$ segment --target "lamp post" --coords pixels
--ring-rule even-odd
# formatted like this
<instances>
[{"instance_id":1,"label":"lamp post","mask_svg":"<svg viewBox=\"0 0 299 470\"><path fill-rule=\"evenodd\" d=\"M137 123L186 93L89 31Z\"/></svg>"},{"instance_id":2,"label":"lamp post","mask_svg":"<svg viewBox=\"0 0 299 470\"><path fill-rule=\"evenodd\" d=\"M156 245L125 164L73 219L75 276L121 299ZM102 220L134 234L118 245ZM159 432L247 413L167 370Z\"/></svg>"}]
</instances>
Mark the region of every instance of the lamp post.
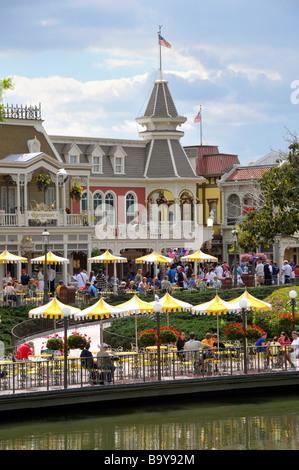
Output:
<instances>
[{"instance_id":1,"label":"lamp post","mask_svg":"<svg viewBox=\"0 0 299 470\"><path fill-rule=\"evenodd\" d=\"M289 290L289 297L291 298L292 312L293 317L295 317L295 308L297 293L295 290L291 290L290 292Z\"/></svg>"},{"instance_id":2,"label":"lamp post","mask_svg":"<svg viewBox=\"0 0 299 470\"><path fill-rule=\"evenodd\" d=\"M48 295L49 293L48 279L47 264L47 257L49 242L49 237L50 235L46 227L42 234L42 239L44 247L44 257L45 257L44 261L45 265L44 272L44 289L43 300L43 304L47 303L49 299Z\"/></svg>"},{"instance_id":3,"label":"lamp post","mask_svg":"<svg viewBox=\"0 0 299 470\"><path fill-rule=\"evenodd\" d=\"M68 319L70 315L71 311L69 307L68 306L61 308L61 313L63 317L64 325L64 339L65 337L64 346L64 389L68 388L67 387L67 373L68 369L67 364L67 337L68 323Z\"/></svg>"},{"instance_id":4,"label":"lamp post","mask_svg":"<svg viewBox=\"0 0 299 470\"><path fill-rule=\"evenodd\" d=\"M243 329L243 344L244 364L244 374L247 374L247 348L246 329L246 311L247 303L245 299L241 299L239 302L239 305L242 311Z\"/></svg>"},{"instance_id":5,"label":"lamp post","mask_svg":"<svg viewBox=\"0 0 299 470\"><path fill-rule=\"evenodd\" d=\"M234 244L234 285L235 289L237 286L237 257L236 259L237 253L237 246L238 234L238 230L235 228L234 228L231 233L232 233Z\"/></svg>"},{"instance_id":6,"label":"lamp post","mask_svg":"<svg viewBox=\"0 0 299 470\"><path fill-rule=\"evenodd\" d=\"M161 359L160 340L160 315L162 311L163 307L161 303L158 301L156 301L153 306L156 314L157 330L157 359L158 377L158 381L161 381Z\"/></svg>"}]
</instances>

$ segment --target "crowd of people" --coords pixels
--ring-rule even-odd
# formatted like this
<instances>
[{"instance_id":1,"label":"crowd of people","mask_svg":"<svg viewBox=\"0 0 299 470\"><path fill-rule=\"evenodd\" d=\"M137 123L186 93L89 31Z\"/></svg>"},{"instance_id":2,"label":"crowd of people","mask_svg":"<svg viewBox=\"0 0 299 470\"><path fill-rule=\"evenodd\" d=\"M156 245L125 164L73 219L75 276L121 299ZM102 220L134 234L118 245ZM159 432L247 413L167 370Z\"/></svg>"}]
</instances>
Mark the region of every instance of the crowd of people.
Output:
<instances>
[{"instance_id":1,"label":"crowd of people","mask_svg":"<svg viewBox=\"0 0 299 470\"><path fill-rule=\"evenodd\" d=\"M77 292L88 294L89 298L98 297L99 293L113 291L115 284L118 294L132 293L143 294L156 291L172 293L177 288L188 290L196 290L203 291L207 289L221 289L226 283L225 279L231 279L232 286L235 275L235 265L229 266L226 262L218 263L199 263L196 273L192 262L186 265L174 264L166 268L160 267L156 276L152 276L149 271L144 275L141 268L134 271L132 263L128 265L128 270L121 281L113 276L108 277L106 272L101 268L96 275L92 270L88 276L87 270L82 270L77 274L73 275L73 280L77 282ZM44 279L43 268L39 266L39 270L30 276L26 269L22 269L20 281L8 272L2 280L2 288L4 305L19 306L24 297L34 297L44 292ZM264 285L299 284L299 266L292 261L285 260L281 269L275 262L258 260L253 273L255 277L255 285L259 286ZM61 287L65 285L63 281L59 281L55 288L56 270L51 266L48 271L49 292L59 298ZM249 267L248 262L236 263L237 286L242 286L244 279L243 274L249 274Z\"/></svg>"},{"instance_id":2,"label":"crowd of people","mask_svg":"<svg viewBox=\"0 0 299 470\"><path fill-rule=\"evenodd\" d=\"M283 266L281 268L274 262L268 260L262 261L263 260L258 260L255 271L257 283L258 286L262 285L266 285L295 284L299 284L299 265L295 264L293 260L284 260Z\"/></svg>"},{"instance_id":3,"label":"crowd of people","mask_svg":"<svg viewBox=\"0 0 299 470\"><path fill-rule=\"evenodd\" d=\"M265 354L266 358L267 366L269 366L270 360L270 356L275 357L279 360L283 361L285 360L290 366L290 370L296 370L296 359L299 358L299 337L298 332L292 331L291 335L292 337L292 342L285 332L281 332L280 336L267 341L267 333L265 332L262 333L260 338L256 342L256 349L258 353Z\"/></svg>"}]
</instances>

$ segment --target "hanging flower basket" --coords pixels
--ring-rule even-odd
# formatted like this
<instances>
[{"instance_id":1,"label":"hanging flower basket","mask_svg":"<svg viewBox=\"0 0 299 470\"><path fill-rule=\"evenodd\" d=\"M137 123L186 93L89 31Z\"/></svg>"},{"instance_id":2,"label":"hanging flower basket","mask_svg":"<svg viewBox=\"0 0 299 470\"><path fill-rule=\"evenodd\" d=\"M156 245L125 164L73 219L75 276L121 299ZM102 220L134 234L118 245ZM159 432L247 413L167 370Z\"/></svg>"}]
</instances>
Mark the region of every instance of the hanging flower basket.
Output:
<instances>
[{"instance_id":1,"label":"hanging flower basket","mask_svg":"<svg viewBox=\"0 0 299 470\"><path fill-rule=\"evenodd\" d=\"M36 184L38 188L39 191L46 190L50 184L51 183L51 179L49 175L41 173L37 175L36 180Z\"/></svg>"},{"instance_id":2,"label":"hanging flower basket","mask_svg":"<svg viewBox=\"0 0 299 470\"><path fill-rule=\"evenodd\" d=\"M145 330L138 334L138 341L140 345L144 347L151 346L156 346L158 343L158 338L157 331L152 329L148 330ZM160 327L160 344L171 344L176 342L179 336L179 332L172 327Z\"/></svg>"},{"instance_id":3,"label":"hanging flower basket","mask_svg":"<svg viewBox=\"0 0 299 470\"><path fill-rule=\"evenodd\" d=\"M241 254L240 257L241 262L252 262L253 260L253 255L249 253L244 253L246 254Z\"/></svg>"},{"instance_id":4,"label":"hanging flower basket","mask_svg":"<svg viewBox=\"0 0 299 470\"><path fill-rule=\"evenodd\" d=\"M166 204L170 203L169 202L167 198L163 195L162 196L161 192L156 200L157 205Z\"/></svg>"},{"instance_id":5,"label":"hanging flower basket","mask_svg":"<svg viewBox=\"0 0 299 470\"><path fill-rule=\"evenodd\" d=\"M56 334L56 335L52 337L48 337L46 345L46 348L53 351L62 350L64 349L64 340Z\"/></svg>"},{"instance_id":6,"label":"hanging flower basket","mask_svg":"<svg viewBox=\"0 0 299 470\"><path fill-rule=\"evenodd\" d=\"M71 188L70 193L70 195L72 199L77 201L78 202L80 201L83 190L82 186L78 185L80 184L75 183Z\"/></svg>"},{"instance_id":7,"label":"hanging flower basket","mask_svg":"<svg viewBox=\"0 0 299 470\"><path fill-rule=\"evenodd\" d=\"M77 332L73 332L67 339L67 345L68 349L79 349L83 350L88 343L89 342L86 335L81 335L81 334Z\"/></svg>"}]
</instances>

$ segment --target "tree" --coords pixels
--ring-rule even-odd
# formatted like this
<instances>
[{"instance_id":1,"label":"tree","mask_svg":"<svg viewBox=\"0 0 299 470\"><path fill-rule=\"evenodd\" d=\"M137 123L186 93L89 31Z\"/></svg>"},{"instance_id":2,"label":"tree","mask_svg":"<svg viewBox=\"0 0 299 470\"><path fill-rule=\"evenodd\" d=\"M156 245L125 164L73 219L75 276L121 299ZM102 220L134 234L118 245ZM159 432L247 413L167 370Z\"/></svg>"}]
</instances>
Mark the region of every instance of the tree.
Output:
<instances>
[{"instance_id":1,"label":"tree","mask_svg":"<svg viewBox=\"0 0 299 470\"><path fill-rule=\"evenodd\" d=\"M276 236L285 237L293 237L295 233L299 231L299 144L296 139L289 146L289 151L287 159L276 166L269 169L258 181L263 201L261 207L257 210L253 210L247 213L245 219L240 225L242 232L247 235L252 244L261 244L268 246L275 241ZM242 240L239 240L239 244L243 249Z\"/></svg>"},{"instance_id":2,"label":"tree","mask_svg":"<svg viewBox=\"0 0 299 470\"><path fill-rule=\"evenodd\" d=\"M4 114L5 112L4 107L2 103L3 92L9 89L13 89L13 85L12 78L5 78L2 80L0 80L0 122L3 122L4 120Z\"/></svg>"}]
</instances>

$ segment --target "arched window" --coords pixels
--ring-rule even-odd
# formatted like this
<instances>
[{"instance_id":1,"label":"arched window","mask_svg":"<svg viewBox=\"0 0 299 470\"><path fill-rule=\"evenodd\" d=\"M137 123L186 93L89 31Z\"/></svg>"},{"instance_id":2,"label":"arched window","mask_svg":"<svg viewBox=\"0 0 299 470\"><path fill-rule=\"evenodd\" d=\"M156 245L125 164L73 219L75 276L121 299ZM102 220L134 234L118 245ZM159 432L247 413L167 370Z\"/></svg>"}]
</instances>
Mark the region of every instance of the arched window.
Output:
<instances>
[{"instance_id":1,"label":"arched window","mask_svg":"<svg viewBox=\"0 0 299 470\"><path fill-rule=\"evenodd\" d=\"M112 225L116 223L116 211L114 197L112 193L107 193L105 197L105 213L107 218L106 222L108 223L106 224L112 224Z\"/></svg>"},{"instance_id":2,"label":"arched window","mask_svg":"<svg viewBox=\"0 0 299 470\"><path fill-rule=\"evenodd\" d=\"M135 217L135 199L134 194L130 193L126 195L126 224L129 224Z\"/></svg>"},{"instance_id":3,"label":"arched window","mask_svg":"<svg viewBox=\"0 0 299 470\"><path fill-rule=\"evenodd\" d=\"M241 213L241 206L239 197L235 194L232 194L228 197L227 202L227 225L234 225L237 223L237 219L240 217Z\"/></svg>"},{"instance_id":4,"label":"arched window","mask_svg":"<svg viewBox=\"0 0 299 470\"><path fill-rule=\"evenodd\" d=\"M93 211L97 221L98 221L102 218L103 214L103 198L101 193L97 192L95 192L93 196Z\"/></svg>"},{"instance_id":5,"label":"arched window","mask_svg":"<svg viewBox=\"0 0 299 470\"><path fill-rule=\"evenodd\" d=\"M86 211L87 211L87 193L88 192L84 191L81 196L81 212Z\"/></svg>"}]
</instances>

